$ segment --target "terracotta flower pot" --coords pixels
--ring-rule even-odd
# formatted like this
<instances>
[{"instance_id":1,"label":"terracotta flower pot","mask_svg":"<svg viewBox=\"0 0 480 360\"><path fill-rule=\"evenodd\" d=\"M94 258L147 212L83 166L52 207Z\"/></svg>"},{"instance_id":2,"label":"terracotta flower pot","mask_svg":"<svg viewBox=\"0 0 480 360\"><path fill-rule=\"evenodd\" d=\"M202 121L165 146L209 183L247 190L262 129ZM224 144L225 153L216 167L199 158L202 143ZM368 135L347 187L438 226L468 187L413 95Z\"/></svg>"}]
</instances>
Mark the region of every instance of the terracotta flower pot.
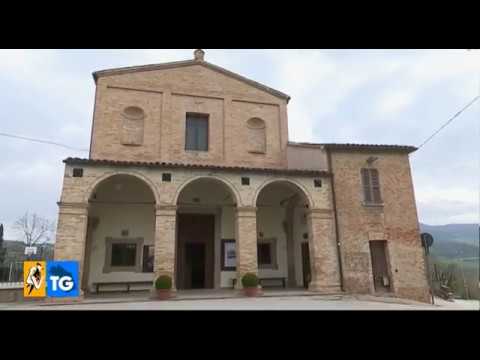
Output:
<instances>
[{"instance_id":1,"label":"terracotta flower pot","mask_svg":"<svg viewBox=\"0 0 480 360\"><path fill-rule=\"evenodd\" d=\"M254 297L258 296L258 287L247 287L249 288L244 288L245 295L248 297Z\"/></svg>"},{"instance_id":2,"label":"terracotta flower pot","mask_svg":"<svg viewBox=\"0 0 480 360\"><path fill-rule=\"evenodd\" d=\"M158 301L159 300L167 300L171 298L171 290L169 289L157 289L156 292Z\"/></svg>"}]
</instances>

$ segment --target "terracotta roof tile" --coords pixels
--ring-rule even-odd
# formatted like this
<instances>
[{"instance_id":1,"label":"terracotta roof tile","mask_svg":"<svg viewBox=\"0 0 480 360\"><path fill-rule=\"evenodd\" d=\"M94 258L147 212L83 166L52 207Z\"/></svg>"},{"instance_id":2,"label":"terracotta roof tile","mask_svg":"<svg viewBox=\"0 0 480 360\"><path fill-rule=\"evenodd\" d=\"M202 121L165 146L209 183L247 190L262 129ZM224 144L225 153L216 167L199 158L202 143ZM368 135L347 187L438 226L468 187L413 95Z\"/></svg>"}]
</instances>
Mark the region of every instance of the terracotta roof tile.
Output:
<instances>
[{"instance_id":1,"label":"terracotta roof tile","mask_svg":"<svg viewBox=\"0 0 480 360\"><path fill-rule=\"evenodd\" d=\"M331 150L362 151L382 151L401 152L405 152L409 153L413 152L417 150L417 148L413 146L403 145L376 144L370 144L336 143L310 143L294 142L290 142L287 144L291 146L306 147L317 147Z\"/></svg>"}]
</instances>

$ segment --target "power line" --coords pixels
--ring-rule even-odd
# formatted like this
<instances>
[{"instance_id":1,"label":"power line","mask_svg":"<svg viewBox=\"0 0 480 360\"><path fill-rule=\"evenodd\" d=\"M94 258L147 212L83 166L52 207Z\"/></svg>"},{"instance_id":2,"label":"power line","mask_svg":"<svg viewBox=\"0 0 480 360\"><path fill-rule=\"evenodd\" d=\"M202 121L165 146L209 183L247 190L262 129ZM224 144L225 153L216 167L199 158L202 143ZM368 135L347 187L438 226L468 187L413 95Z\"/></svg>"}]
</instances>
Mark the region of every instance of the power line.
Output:
<instances>
[{"instance_id":1,"label":"power line","mask_svg":"<svg viewBox=\"0 0 480 360\"><path fill-rule=\"evenodd\" d=\"M58 146L77 151L87 152L90 150L86 149L83 149L72 147L68 145L63 144L51 141L27 137L11 134L0 132L0 136L19 139L34 142L41 143Z\"/></svg>"},{"instance_id":2,"label":"power line","mask_svg":"<svg viewBox=\"0 0 480 360\"><path fill-rule=\"evenodd\" d=\"M459 111L443 125L435 132L429 137L420 145L418 146L418 150L419 149L425 145L428 142L444 128L456 118L463 112L479 99L480 99L480 95L478 95L463 108Z\"/></svg>"}]
</instances>

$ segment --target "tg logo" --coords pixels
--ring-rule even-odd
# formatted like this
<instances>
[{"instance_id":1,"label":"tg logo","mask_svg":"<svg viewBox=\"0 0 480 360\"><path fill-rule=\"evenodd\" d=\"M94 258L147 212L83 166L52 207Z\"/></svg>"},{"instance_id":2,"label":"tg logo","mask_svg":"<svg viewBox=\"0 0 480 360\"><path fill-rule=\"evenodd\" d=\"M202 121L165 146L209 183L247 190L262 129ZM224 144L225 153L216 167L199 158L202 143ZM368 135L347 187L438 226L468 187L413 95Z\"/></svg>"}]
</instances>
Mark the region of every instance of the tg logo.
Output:
<instances>
[{"instance_id":1,"label":"tg logo","mask_svg":"<svg viewBox=\"0 0 480 360\"><path fill-rule=\"evenodd\" d=\"M78 269L78 262L74 261L49 261L47 264L47 296L52 297L74 297L79 296L78 277L79 270Z\"/></svg>"},{"instance_id":2,"label":"tg logo","mask_svg":"<svg viewBox=\"0 0 480 360\"><path fill-rule=\"evenodd\" d=\"M79 296L79 286L78 281L79 267L77 261L26 261L24 264L24 297L75 297Z\"/></svg>"},{"instance_id":3,"label":"tg logo","mask_svg":"<svg viewBox=\"0 0 480 360\"><path fill-rule=\"evenodd\" d=\"M73 279L69 276L65 276L61 277L52 275L51 277L50 275L50 279L52 286L52 291L57 291L58 287L61 291L67 292L71 291L73 289L74 285Z\"/></svg>"}]
</instances>

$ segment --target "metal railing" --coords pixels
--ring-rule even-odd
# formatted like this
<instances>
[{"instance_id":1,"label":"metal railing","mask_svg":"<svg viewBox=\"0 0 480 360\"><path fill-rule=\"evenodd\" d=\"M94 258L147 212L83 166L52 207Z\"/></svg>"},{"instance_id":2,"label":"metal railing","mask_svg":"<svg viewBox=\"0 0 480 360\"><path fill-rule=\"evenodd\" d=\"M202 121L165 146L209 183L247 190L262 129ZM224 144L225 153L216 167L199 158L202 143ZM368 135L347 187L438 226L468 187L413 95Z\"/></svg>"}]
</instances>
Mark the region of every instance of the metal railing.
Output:
<instances>
[{"instance_id":1,"label":"metal railing","mask_svg":"<svg viewBox=\"0 0 480 360\"><path fill-rule=\"evenodd\" d=\"M23 262L19 261L13 261L11 262L7 262L0 265L0 287L2 284L17 283L23 283Z\"/></svg>"}]
</instances>

